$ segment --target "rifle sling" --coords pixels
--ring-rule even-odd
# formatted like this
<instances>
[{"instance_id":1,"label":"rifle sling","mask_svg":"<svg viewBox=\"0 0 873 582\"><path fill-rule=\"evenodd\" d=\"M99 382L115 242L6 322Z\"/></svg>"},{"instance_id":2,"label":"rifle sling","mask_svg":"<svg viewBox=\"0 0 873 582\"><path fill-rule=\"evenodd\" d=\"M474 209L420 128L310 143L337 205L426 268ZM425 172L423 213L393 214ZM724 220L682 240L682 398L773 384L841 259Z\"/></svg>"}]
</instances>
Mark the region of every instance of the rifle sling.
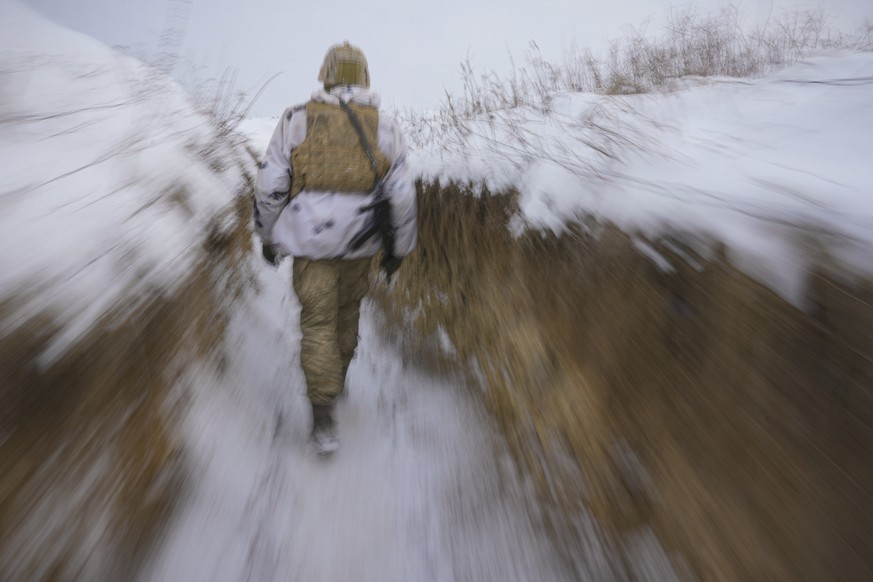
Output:
<instances>
[{"instance_id":1,"label":"rifle sling","mask_svg":"<svg viewBox=\"0 0 873 582\"><path fill-rule=\"evenodd\" d=\"M374 172L376 180L374 203L361 208L361 212L371 211L379 204L383 202L382 183L382 177L380 177L377 163L375 157L358 118L350 106L339 97L340 107L345 111L359 138L360 143L364 149L370 164ZM353 249L357 250L368 240L377 234L382 233L384 238L391 241L393 247L393 236L386 235L377 224L373 224L363 232L358 234L352 241L350 245ZM393 248L385 248L385 257L393 256Z\"/></svg>"},{"instance_id":2,"label":"rifle sling","mask_svg":"<svg viewBox=\"0 0 873 582\"><path fill-rule=\"evenodd\" d=\"M365 151L370 164L374 172L377 183L382 180L379 174L377 162L358 118L349 105L340 98L339 99L340 107L345 111L357 134L360 142Z\"/></svg>"}]
</instances>

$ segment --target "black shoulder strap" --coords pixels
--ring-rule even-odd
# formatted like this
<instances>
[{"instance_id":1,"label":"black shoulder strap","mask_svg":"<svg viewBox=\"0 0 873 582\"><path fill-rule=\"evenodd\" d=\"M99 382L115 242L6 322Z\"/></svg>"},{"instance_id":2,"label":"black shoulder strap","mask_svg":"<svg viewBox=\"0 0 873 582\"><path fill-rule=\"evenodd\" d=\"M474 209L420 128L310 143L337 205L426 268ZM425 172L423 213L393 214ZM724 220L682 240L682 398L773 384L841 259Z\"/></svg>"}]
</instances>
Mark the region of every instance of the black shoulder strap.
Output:
<instances>
[{"instance_id":1,"label":"black shoulder strap","mask_svg":"<svg viewBox=\"0 0 873 582\"><path fill-rule=\"evenodd\" d=\"M340 106L347 114L358 135L361 144L364 148L376 178L373 202L360 208L360 212L372 212L372 217L363 230L350 241L350 248L354 250L358 249L368 240L376 235L380 235L383 252L382 263L383 269L387 263L396 260L394 255L395 241L395 228L393 224L391 205L383 190L383 179L380 175L377 162L357 116L349 105L340 99Z\"/></svg>"},{"instance_id":2,"label":"black shoulder strap","mask_svg":"<svg viewBox=\"0 0 873 582\"><path fill-rule=\"evenodd\" d=\"M365 151L371 166L373 170L377 181L381 178L379 171L377 162L359 120L357 116L349 105L340 98L339 100L340 107L345 111L357 134L358 134L359 140Z\"/></svg>"}]
</instances>

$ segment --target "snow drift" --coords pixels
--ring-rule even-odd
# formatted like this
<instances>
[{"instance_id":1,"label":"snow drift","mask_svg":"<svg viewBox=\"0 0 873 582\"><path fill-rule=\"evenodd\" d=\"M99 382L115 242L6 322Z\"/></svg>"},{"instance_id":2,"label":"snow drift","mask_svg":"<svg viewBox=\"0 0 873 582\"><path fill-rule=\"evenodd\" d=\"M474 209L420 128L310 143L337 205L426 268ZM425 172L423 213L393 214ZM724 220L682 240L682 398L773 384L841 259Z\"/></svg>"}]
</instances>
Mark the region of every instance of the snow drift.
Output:
<instances>
[{"instance_id":1,"label":"snow drift","mask_svg":"<svg viewBox=\"0 0 873 582\"><path fill-rule=\"evenodd\" d=\"M243 182L242 158L229 141L217 141L215 123L205 114L197 111L185 92L169 79L140 62L120 54L87 37L46 22L13 0L2 0L0 57L3 79L0 103L0 165L0 193L2 197L0 297L15 296L18 304L14 318L4 325L17 325L39 310L52 309L67 331L55 341L53 356L117 302L156 288L171 293L198 260L197 248L207 223L228 204Z\"/></svg>"},{"instance_id":2,"label":"snow drift","mask_svg":"<svg viewBox=\"0 0 873 582\"><path fill-rule=\"evenodd\" d=\"M185 361L206 356L222 337L226 304L233 299L234 266L250 247L244 195L254 162L217 123L198 109L174 83L142 63L119 54L86 37L51 24L13 0L0 0L0 239L0 579L130 579L178 494L180 453L168 409L168 394Z\"/></svg>"}]
</instances>

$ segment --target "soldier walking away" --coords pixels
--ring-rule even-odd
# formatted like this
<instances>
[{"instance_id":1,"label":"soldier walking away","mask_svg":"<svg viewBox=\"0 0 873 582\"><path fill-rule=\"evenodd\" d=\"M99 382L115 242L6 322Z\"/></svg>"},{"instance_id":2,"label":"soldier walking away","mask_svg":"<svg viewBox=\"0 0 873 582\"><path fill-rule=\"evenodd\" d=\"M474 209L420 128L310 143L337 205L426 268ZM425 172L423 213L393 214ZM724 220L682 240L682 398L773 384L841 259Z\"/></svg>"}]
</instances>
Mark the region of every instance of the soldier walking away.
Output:
<instances>
[{"instance_id":1,"label":"soldier walking away","mask_svg":"<svg viewBox=\"0 0 873 582\"><path fill-rule=\"evenodd\" d=\"M407 167L405 142L396 122L379 111L379 96L369 90L370 80L367 62L362 51L346 42L329 49L318 77L324 88L315 92L309 102L285 110L274 132L257 176L254 211L255 230L262 240L262 256L272 266L277 266L283 255L293 256L293 288L301 305L301 360L312 410L311 443L319 454L327 456L339 447L334 402L345 387L348 368L357 346L360 303L368 291L370 267L374 256L382 250L381 268L389 279L416 245L416 214L415 187Z\"/></svg>"}]
</instances>

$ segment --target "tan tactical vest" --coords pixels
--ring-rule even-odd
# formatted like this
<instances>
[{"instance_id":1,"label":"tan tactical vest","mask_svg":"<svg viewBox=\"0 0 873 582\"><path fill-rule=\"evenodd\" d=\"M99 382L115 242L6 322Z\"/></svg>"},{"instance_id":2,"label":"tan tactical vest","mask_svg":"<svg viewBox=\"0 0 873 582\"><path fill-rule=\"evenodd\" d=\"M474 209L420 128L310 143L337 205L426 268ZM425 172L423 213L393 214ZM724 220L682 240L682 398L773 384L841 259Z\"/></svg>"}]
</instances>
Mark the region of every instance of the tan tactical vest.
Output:
<instances>
[{"instance_id":1,"label":"tan tactical vest","mask_svg":"<svg viewBox=\"0 0 873 582\"><path fill-rule=\"evenodd\" d=\"M292 173L291 196L295 196L302 190L358 193L371 192L375 186L376 178L358 135L347 114L339 105L311 101L306 105L307 131L304 141L292 151L291 159ZM384 176L390 167L390 162L377 147L377 134L379 113L377 108L350 103L363 129L377 162L380 177Z\"/></svg>"}]
</instances>

